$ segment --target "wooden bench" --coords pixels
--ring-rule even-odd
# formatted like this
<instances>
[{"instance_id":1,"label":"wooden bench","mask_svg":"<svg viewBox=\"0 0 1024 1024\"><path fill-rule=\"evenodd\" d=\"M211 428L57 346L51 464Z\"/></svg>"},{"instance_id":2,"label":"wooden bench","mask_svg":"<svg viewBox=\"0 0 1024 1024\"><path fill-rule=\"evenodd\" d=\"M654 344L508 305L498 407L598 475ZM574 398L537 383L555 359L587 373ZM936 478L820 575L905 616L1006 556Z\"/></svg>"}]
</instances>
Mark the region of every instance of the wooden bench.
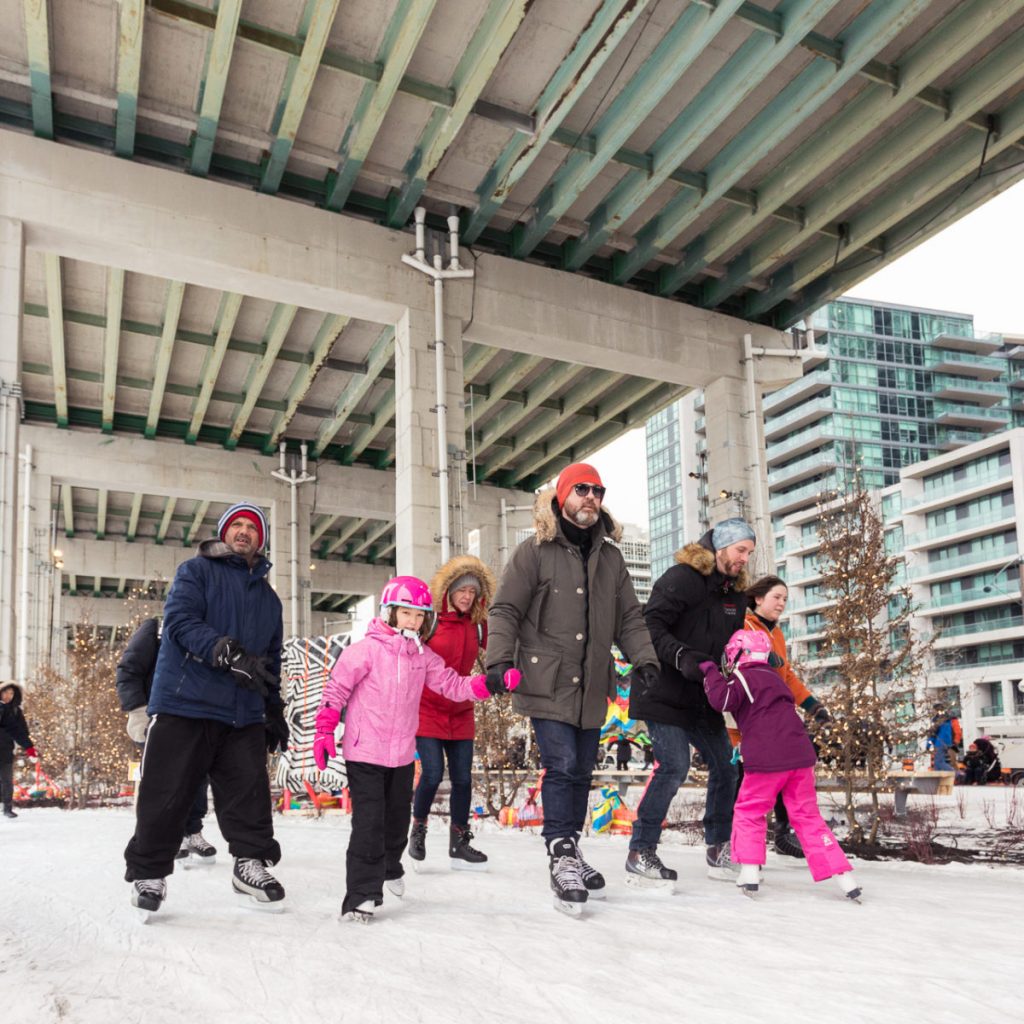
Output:
<instances>
[{"instance_id":1,"label":"wooden bench","mask_svg":"<svg viewBox=\"0 0 1024 1024\"><path fill-rule=\"evenodd\" d=\"M894 814L898 817L906 816L906 806L908 795L952 795L955 776L954 771L940 771L926 770L912 771L894 770L886 773L886 781L891 784L894 797ZM837 792L845 789L844 779L837 777L817 777L816 788L821 791ZM867 791L866 778L858 775L854 780L854 791L863 793Z\"/></svg>"}]
</instances>

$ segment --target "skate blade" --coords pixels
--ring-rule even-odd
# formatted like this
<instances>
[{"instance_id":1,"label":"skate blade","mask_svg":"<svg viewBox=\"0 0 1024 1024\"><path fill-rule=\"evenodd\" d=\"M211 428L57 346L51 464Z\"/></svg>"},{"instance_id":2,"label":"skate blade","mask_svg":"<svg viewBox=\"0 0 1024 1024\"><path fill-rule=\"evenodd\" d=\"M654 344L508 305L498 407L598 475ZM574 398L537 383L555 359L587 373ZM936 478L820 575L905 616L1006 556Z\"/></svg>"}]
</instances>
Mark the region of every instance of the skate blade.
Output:
<instances>
[{"instance_id":1,"label":"skate blade","mask_svg":"<svg viewBox=\"0 0 1024 1024\"><path fill-rule=\"evenodd\" d=\"M366 925L372 923L374 914L357 910L353 910L340 914L340 920L344 923L352 923Z\"/></svg>"},{"instance_id":2,"label":"skate blade","mask_svg":"<svg viewBox=\"0 0 1024 1024\"><path fill-rule=\"evenodd\" d=\"M403 899L406 891L404 885L396 886L394 884L394 880L388 880L384 884L389 893L399 899Z\"/></svg>"},{"instance_id":3,"label":"skate blade","mask_svg":"<svg viewBox=\"0 0 1024 1024\"><path fill-rule=\"evenodd\" d=\"M707 873L708 879L735 882L738 876L738 872L729 870L724 868L717 868L709 867Z\"/></svg>"},{"instance_id":4,"label":"skate blade","mask_svg":"<svg viewBox=\"0 0 1024 1024\"><path fill-rule=\"evenodd\" d=\"M134 911L140 924L148 924L151 917L155 912L141 907L133 907Z\"/></svg>"},{"instance_id":5,"label":"skate blade","mask_svg":"<svg viewBox=\"0 0 1024 1024\"><path fill-rule=\"evenodd\" d=\"M581 917L583 913L584 903L573 902L561 900L557 896L553 896L553 902L554 908L567 916L575 918Z\"/></svg>"},{"instance_id":6,"label":"skate blade","mask_svg":"<svg viewBox=\"0 0 1024 1024\"><path fill-rule=\"evenodd\" d=\"M489 870L488 862L473 863L457 858L451 858L449 864L451 871L468 871L485 872Z\"/></svg>"},{"instance_id":7,"label":"skate blade","mask_svg":"<svg viewBox=\"0 0 1024 1024\"><path fill-rule=\"evenodd\" d=\"M178 859L177 863L185 870L189 870L199 867L213 867L216 861L216 856L205 857L195 856Z\"/></svg>"},{"instance_id":8,"label":"skate blade","mask_svg":"<svg viewBox=\"0 0 1024 1024\"><path fill-rule=\"evenodd\" d=\"M858 888L844 894L847 901L861 904L863 895L862 890Z\"/></svg>"},{"instance_id":9,"label":"skate blade","mask_svg":"<svg viewBox=\"0 0 1024 1024\"><path fill-rule=\"evenodd\" d=\"M749 884L745 885L738 885L737 888L740 893L745 896L752 899L757 897L758 893L758 885L754 884Z\"/></svg>"},{"instance_id":10,"label":"skate blade","mask_svg":"<svg viewBox=\"0 0 1024 1024\"><path fill-rule=\"evenodd\" d=\"M596 890L587 890L589 900L605 900L607 897L606 887Z\"/></svg>"},{"instance_id":11,"label":"skate blade","mask_svg":"<svg viewBox=\"0 0 1024 1024\"><path fill-rule=\"evenodd\" d=\"M652 879L632 873L627 873L625 877L625 883L627 887L650 892L654 891L675 894L675 880L669 879Z\"/></svg>"},{"instance_id":12,"label":"skate blade","mask_svg":"<svg viewBox=\"0 0 1024 1024\"><path fill-rule=\"evenodd\" d=\"M260 900L250 894L235 890L235 895L244 901L245 909L249 909L264 913L269 913L276 914L283 913L285 909L285 900L272 901L274 902Z\"/></svg>"}]
</instances>

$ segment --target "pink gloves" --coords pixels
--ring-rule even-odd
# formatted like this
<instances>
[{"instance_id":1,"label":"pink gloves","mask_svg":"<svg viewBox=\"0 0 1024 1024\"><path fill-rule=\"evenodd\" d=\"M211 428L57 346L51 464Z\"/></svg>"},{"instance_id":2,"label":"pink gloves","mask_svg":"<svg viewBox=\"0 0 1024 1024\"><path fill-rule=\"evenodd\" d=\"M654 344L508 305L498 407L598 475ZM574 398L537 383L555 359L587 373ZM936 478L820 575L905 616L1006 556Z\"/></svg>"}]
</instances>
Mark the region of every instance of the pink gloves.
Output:
<instances>
[{"instance_id":1,"label":"pink gloves","mask_svg":"<svg viewBox=\"0 0 1024 1024\"><path fill-rule=\"evenodd\" d=\"M329 759L337 756L337 751L334 733L340 720L340 711L328 705L323 705L319 710L315 719L316 732L313 744L313 750L314 758L317 768L322 771L326 769Z\"/></svg>"},{"instance_id":2,"label":"pink gloves","mask_svg":"<svg viewBox=\"0 0 1024 1024\"><path fill-rule=\"evenodd\" d=\"M517 688L521 680L521 673L516 668L510 668L503 673L493 668L485 675L476 675L471 678L472 692L477 700L484 700L490 696L512 691Z\"/></svg>"}]
</instances>

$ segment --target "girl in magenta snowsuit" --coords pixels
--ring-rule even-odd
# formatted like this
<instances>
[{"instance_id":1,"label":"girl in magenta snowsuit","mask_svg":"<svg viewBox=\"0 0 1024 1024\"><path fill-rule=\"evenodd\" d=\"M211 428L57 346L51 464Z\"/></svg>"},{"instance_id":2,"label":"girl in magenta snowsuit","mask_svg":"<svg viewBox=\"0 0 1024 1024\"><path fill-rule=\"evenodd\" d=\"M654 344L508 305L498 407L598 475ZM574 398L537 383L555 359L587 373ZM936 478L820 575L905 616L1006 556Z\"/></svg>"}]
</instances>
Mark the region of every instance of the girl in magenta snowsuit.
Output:
<instances>
[{"instance_id":1,"label":"girl in magenta snowsuit","mask_svg":"<svg viewBox=\"0 0 1024 1024\"><path fill-rule=\"evenodd\" d=\"M424 686L453 701L478 700L517 687L520 673L512 668L501 677L497 673L461 677L423 643L433 626L434 616L429 588L421 579L405 576L390 580L382 592L379 618L372 619L365 638L342 651L326 683L315 722L314 758L321 771L337 753L334 736L343 707L347 710L342 746L352 804L352 829L346 858L347 888L341 911L343 918L367 922L381 902L384 883L396 897L404 893L402 858L409 829L419 707Z\"/></svg>"},{"instance_id":2,"label":"girl in magenta snowsuit","mask_svg":"<svg viewBox=\"0 0 1024 1024\"><path fill-rule=\"evenodd\" d=\"M760 630L740 630L734 633L724 651L729 674L723 675L714 661L701 662L707 699L715 710L732 713L740 730L744 777L734 808L730 858L742 867L736 884L748 895L758 892L759 868L766 860L766 817L781 792L792 826L800 841L814 881L834 877L845 896L857 900L861 895L850 864L818 810L814 772L817 754L796 711L794 696L780 675L770 666L771 638Z\"/></svg>"}]
</instances>

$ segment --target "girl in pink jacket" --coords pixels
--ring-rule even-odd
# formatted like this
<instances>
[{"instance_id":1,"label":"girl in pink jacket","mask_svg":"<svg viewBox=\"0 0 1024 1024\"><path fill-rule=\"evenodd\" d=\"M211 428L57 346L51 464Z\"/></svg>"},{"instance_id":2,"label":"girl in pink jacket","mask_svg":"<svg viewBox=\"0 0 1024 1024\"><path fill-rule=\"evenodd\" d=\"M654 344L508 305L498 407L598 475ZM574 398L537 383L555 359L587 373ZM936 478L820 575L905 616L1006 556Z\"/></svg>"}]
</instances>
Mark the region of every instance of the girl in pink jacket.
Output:
<instances>
[{"instance_id":1,"label":"girl in pink jacket","mask_svg":"<svg viewBox=\"0 0 1024 1024\"><path fill-rule=\"evenodd\" d=\"M342 745L352 803L352 827L346 861L346 892L340 913L344 919L368 922L383 899L383 885L399 898L405 892L401 860L409 830L414 771L415 740L422 691L425 686L451 700L481 699L516 688L520 678L518 670L465 677L459 675L423 643L433 627L434 616L428 584L412 576L392 578L382 592L379 618L372 619L365 638L342 651L325 686L315 723L314 756L318 768L325 769L329 758L338 756L334 736L343 708L347 709Z\"/></svg>"}]
</instances>

